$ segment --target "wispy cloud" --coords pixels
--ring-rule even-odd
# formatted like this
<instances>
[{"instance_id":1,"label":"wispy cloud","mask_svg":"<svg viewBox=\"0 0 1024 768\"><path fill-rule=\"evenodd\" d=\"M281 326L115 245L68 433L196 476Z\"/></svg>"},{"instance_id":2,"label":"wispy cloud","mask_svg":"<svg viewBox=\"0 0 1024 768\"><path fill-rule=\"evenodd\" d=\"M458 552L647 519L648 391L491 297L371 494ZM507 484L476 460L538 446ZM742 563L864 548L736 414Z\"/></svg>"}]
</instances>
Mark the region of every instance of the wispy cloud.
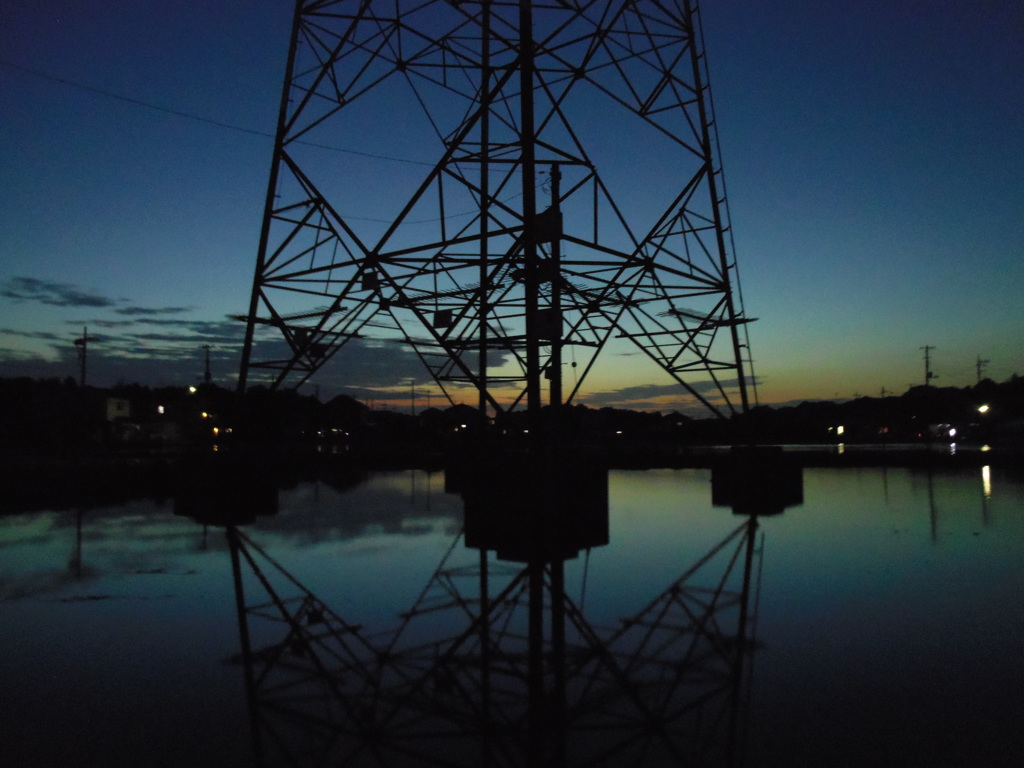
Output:
<instances>
[{"instance_id":1,"label":"wispy cloud","mask_svg":"<svg viewBox=\"0 0 1024 768\"><path fill-rule=\"evenodd\" d=\"M601 403L616 403L672 397L681 398L689 398L693 395L677 382L668 384L650 384L631 386L609 391L593 393L587 397L588 402ZM718 388L714 382L709 380L687 382L689 386L699 394L704 395L717 392ZM737 390L738 386L738 379L729 379L720 381L722 387L727 391Z\"/></svg>"},{"instance_id":2,"label":"wispy cloud","mask_svg":"<svg viewBox=\"0 0 1024 768\"><path fill-rule=\"evenodd\" d=\"M112 329L130 327L137 323L133 320L119 320L97 319L92 319L87 321L76 320L68 324L80 327L83 325Z\"/></svg>"},{"instance_id":3,"label":"wispy cloud","mask_svg":"<svg viewBox=\"0 0 1024 768\"><path fill-rule=\"evenodd\" d=\"M25 277L12 277L0 284L0 297L22 301L31 301L58 307L87 307L102 308L115 306L117 302L109 298L79 288L74 285Z\"/></svg>"},{"instance_id":4,"label":"wispy cloud","mask_svg":"<svg viewBox=\"0 0 1024 768\"><path fill-rule=\"evenodd\" d=\"M103 342L123 346L155 342L180 345L186 347L207 344L233 347L242 344L242 327L240 323L227 320L214 320L175 318L171 319L156 317L146 314L133 314L134 319L115 320L91 318L66 321L69 327L78 329L86 325L91 329L95 327L109 330L109 335L102 338ZM153 315L170 314L172 308L154 310ZM51 335L35 337L63 341L64 337ZM29 335L22 332L9 331L17 335ZM90 331L91 340L97 340ZM172 311L188 311L176 309Z\"/></svg>"},{"instance_id":5,"label":"wispy cloud","mask_svg":"<svg viewBox=\"0 0 1024 768\"><path fill-rule=\"evenodd\" d=\"M120 381L159 385L172 384L187 385L201 378L205 367L207 345L212 373L218 383L229 384L237 375L245 325L230 317L196 318L202 308L175 305L148 307L129 297L106 297L68 283L18 276L0 282L0 296L19 301L78 309L71 318L58 320L53 331L0 328L0 363L4 368L2 374L52 378L78 375L80 347L72 345L85 326L89 328L88 367L89 383L106 387ZM349 340L313 378L325 397L342 392L374 400L408 399L410 380L414 381L419 399L424 397L428 386L440 398L440 393L414 349L392 340L354 339ZM258 329L254 360L287 360L293 352L279 334ZM269 383L268 376L258 370L249 374L251 384ZM470 354L464 362L474 369L477 363ZM491 361L496 367L502 362L496 352ZM457 385L449 386L452 393L461 388Z\"/></svg>"},{"instance_id":6,"label":"wispy cloud","mask_svg":"<svg viewBox=\"0 0 1024 768\"><path fill-rule=\"evenodd\" d=\"M181 328L182 332L177 333L169 332L161 333L157 332L137 333L126 334L133 339L146 342L185 342L190 343L206 340L203 338L196 338L196 334L195 329ZM223 339L223 341L231 341L231 339ZM185 331L193 331L190 333Z\"/></svg>"},{"instance_id":7,"label":"wispy cloud","mask_svg":"<svg viewBox=\"0 0 1024 768\"><path fill-rule=\"evenodd\" d=\"M706 412L706 408L688 390L678 383L638 385L589 394L582 401L590 407L608 407L647 410L691 412L695 414ZM713 403L717 404L722 402L717 386L710 380L687 382L692 389ZM735 378L721 381L722 386L733 400L739 382ZM737 396L733 402L739 402Z\"/></svg>"},{"instance_id":8,"label":"wispy cloud","mask_svg":"<svg viewBox=\"0 0 1024 768\"><path fill-rule=\"evenodd\" d=\"M72 345L85 326L89 328L89 383L108 386L118 381L134 381L151 384L189 384L201 377L205 362L204 346L211 346L210 363L216 375L223 381L230 378L238 368L238 357L244 330L242 324L226 319L199 319L189 316L196 308L174 305L146 307L129 298L106 296L70 283L24 276L14 276L0 281L0 297L15 303L29 303L75 310L78 317L59 321L49 329L6 327L0 328L0 362L3 376L24 375L40 378L61 377L78 374L80 348Z\"/></svg>"},{"instance_id":9,"label":"wispy cloud","mask_svg":"<svg viewBox=\"0 0 1024 768\"><path fill-rule=\"evenodd\" d=\"M627 402L646 401L652 401L658 398L693 398L679 383L636 385L608 391L592 393L586 397L587 404L600 405L620 405ZM693 388L702 394L714 389L713 381L690 383Z\"/></svg>"},{"instance_id":10,"label":"wispy cloud","mask_svg":"<svg viewBox=\"0 0 1024 768\"><path fill-rule=\"evenodd\" d=\"M411 378L419 383L429 381L429 375L414 351L407 346L397 343L359 339L352 339L328 361L317 375L317 382L346 392L367 390L376 392L380 388L403 387L406 392ZM285 359L292 353L282 339L258 339L255 354L255 359Z\"/></svg>"},{"instance_id":11,"label":"wispy cloud","mask_svg":"<svg viewBox=\"0 0 1024 768\"><path fill-rule=\"evenodd\" d=\"M190 308L184 307L159 307L155 308L136 306L128 306L115 309L115 313L123 316L142 317L153 317L171 314L179 314L185 312L190 311Z\"/></svg>"},{"instance_id":12,"label":"wispy cloud","mask_svg":"<svg viewBox=\"0 0 1024 768\"><path fill-rule=\"evenodd\" d=\"M24 331L16 329L6 328L0 328L0 336L10 336L49 341L64 341L65 337L56 334L51 332L43 331Z\"/></svg>"},{"instance_id":13,"label":"wispy cloud","mask_svg":"<svg viewBox=\"0 0 1024 768\"><path fill-rule=\"evenodd\" d=\"M220 337L227 339L241 339L243 335L244 325L236 320L210 320L177 318L173 319L150 318L138 319L139 324L179 330L193 334Z\"/></svg>"}]
</instances>

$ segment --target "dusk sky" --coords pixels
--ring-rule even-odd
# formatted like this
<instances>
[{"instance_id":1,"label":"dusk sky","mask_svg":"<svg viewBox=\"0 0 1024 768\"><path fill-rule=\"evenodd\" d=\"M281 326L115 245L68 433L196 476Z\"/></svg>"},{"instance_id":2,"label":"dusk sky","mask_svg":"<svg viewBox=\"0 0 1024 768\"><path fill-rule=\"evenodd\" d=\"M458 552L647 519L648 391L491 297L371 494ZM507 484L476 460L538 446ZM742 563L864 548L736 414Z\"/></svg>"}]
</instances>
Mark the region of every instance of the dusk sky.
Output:
<instances>
[{"instance_id":1,"label":"dusk sky","mask_svg":"<svg viewBox=\"0 0 1024 768\"><path fill-rule=\"evenodd\" d=\"M744 302L746 307L761 404L901 392L924 381L923 347L929 344L936 385L974 384L979 357L986 376L1001 381L1024 370L1024 6L1017 0L868 0L846 3L787 0L705 0L701 7ZM233 386L244 327L227 316L247 312L290 27L292 0L224 0L209 4L177 1L59 0L0 5L0 376L78 376L74 339L89 326L89 383L190 384L202 379L204 344L211 345L214 381ZM324 398L345 391L363 398L407 400L410 377L426 388L426 372L398 346L351 353L344 373L327 367L318 378ZM595 380L582 392L585 405L666 409L667 375L624 358L619 377ZM332 145L358 158L360 136L343 135ZM403 159L379 161L382 176Z\"/></svg>"}]
</instances>

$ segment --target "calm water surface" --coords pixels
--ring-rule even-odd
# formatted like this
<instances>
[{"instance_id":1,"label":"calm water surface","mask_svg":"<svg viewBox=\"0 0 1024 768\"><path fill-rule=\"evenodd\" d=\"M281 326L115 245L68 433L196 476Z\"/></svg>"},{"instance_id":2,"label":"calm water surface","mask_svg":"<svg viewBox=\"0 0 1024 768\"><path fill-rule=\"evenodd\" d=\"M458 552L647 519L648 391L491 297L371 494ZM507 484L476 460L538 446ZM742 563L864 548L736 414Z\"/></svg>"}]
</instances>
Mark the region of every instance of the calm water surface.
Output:
<instances>
[{"instance_id":1,"label":"calm water surface","mask_svg":"<svg viewBox=\"0 0 1024 768\"><path fill-rule=\"evenodd\" d=\"M805 469L805 504L760 522L764 542L746 752L748 765L1024 765L1024 478L999 467L946 473L891 469ZM140 500L116 507L37 511L0 517L0 672L2 676L0 761L3 765L240 766L252 765L242 669L226 661L240 651L231 568L224 532L175 515L172 501ZM279 512L244 527L245 533L346 620L383 631L414 603L456 537L461 525L462 500L444 492L443 474L408 471L371 474L358 484L305 483L279 491ZM609 475L610 543L566 563L566 591L596 626L633 614L737 527L739 518L710 504L709 473L703 470L614 471ZM476 555L457 546L450 557L471 563Z\"/></svg>"}]
</instances>

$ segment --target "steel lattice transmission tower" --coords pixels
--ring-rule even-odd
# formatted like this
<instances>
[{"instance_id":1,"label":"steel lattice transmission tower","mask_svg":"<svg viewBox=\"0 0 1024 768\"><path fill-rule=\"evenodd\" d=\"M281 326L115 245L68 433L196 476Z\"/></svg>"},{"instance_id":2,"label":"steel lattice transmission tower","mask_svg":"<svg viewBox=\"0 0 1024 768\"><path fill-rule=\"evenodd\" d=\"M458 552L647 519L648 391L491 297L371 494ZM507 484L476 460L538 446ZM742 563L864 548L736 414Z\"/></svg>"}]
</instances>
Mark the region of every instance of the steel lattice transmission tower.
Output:
<instances>
[{"instance_id":1,"label":"steel lattice transmission tower","mask_svg":"<svg viewBox=\"0 0 1024 768\"><path fill-rule=\"evenodd\" d=\"M481 408L497 411L571 401L603 352L642 351L704 405L722 416L747 407L749 360L696 1L560 0L510 2L298 0L240 372L240 388L255 379L277 386L299 385L349 345L407 344L449 398L461 387L476 389Z\"/></svg>"}]
</instances>

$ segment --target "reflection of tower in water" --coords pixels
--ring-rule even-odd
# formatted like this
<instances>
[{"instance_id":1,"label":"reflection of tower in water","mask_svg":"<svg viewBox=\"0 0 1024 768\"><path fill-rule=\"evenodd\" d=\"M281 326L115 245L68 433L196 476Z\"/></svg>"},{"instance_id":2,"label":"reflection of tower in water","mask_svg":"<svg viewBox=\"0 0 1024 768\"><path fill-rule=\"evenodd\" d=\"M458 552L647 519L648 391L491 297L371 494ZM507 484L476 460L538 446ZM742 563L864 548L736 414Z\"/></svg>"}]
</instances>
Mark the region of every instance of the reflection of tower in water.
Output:
<instances>
[{"instance_id":1,"label":"reflection of tower in water","mask_svg":"<svg viewBox=\"0 0 1024 768\"><path fill-rule=\"evenodd\" d=\"M84 567L83 552L83 525L84 511L82 507L77 507L75 513L75 543L73 551L69 560L68 566L77 580L83 578Z\"/></svg>"},{"instance_id":2,"label":"reflection of tower in water","mask_svg":"<svg viewBox=\"0 0 1024 768\"><path fill-rule=\"evenodd\" d=\"M756 541L758 512L773 513L798 500L791 486L779 505L761 503L772 493L758 477L759 493L743 496L728 468L716 471L713 500L744 516L743 522L634 613L612 627L596 626L565 589L564 562L608 542L607 473L581 463L561 465L557 471L528 467L523 460L463 472L448 486L464 496L465 526L419 596L391 630L379 633L338 615L235 526L227 526L233 562L244 665L257 752L264 765L602 765L736 765L744 718L760 551Z\"/></svg>"}]
</instances>

